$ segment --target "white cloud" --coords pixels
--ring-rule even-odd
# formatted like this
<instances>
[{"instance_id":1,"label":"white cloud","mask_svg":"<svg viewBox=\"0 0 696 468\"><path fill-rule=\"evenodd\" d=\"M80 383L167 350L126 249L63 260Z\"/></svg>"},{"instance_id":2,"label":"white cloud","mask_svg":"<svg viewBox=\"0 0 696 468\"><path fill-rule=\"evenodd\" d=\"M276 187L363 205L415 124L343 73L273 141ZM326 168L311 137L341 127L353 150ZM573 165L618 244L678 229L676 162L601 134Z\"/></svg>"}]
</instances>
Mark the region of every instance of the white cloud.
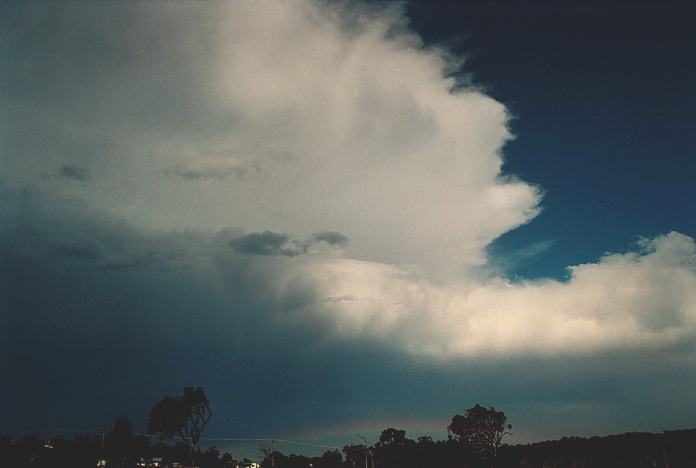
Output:
<instances>
[{"instance_id":1,"label":"white cloud","mask_svg":"<svg viewBox=\"0 0 696 468\"><path fill-rule=\"evenodd\" d=\"M616 349L652 349L672 346L696 339L696 246L692 238L675 232L654 239L642 241L642 251L608 255L596 263L578 265L570 268L571 277L567 282L547 281L513 283L497 278L485 282L452 281L445 285L438 285L395 266L350 260L334 261L312 266L305 274L311 276L325 297L314 311L316 316L333 324L338 337L369 337L385 341L409 353L439 358L511 356L520 355L572 355ZM360 300L329 300L333 298L360 298Z\"/></svg>"},{"instance_id":2,"label":"white cloud","mask_svg":"<svg viewBox=\"0 0 696 468\"><path fill-rule=\"evenodd\" d=\"M399 5L377 7L307 2L258 2L207 4L126 4L90 6L74 16L70 5L60 5L54 15L36 14L38 46L16 44L19 66L13 70L15 123L8 153L8 174L16 180L35 181L35 175L69 161L87 170L94 181L85 187L50 178L42 182L46 189L89 199L97 207L148 227L211 229L234 225L252 231L286 232L301 236L324 230L341 232L351 239L350 256L399 264L417 264L432 270L460 270L486 262L484 249L494 238L534 218L540 196L535 187L501 176L501 149L509 137L506 107L471 87L459 87L446 73L460 61L439 48L425 48L419 38L407 30ZM26 82L48 94L38 107L19 91ZM43 58L48 52L55 60L47 63ZM44 135L39 143L32 135Z\"/></svg>"}]
</instances>

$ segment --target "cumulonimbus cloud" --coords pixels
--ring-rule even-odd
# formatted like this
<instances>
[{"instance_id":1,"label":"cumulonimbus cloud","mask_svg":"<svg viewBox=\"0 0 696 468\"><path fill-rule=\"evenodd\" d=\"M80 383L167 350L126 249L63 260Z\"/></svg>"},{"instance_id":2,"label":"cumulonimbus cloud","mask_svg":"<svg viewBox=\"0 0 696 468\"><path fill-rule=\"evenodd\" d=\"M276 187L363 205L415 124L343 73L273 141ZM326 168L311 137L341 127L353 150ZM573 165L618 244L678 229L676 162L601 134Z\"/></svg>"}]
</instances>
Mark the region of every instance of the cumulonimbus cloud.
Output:
<instances>
[{"instance_id":1,"label":"cumulonimbus cloud","mask_svg":"<svg viewBox=\"0 0 696 468\"><path fill-rule=\"evenodd\" d=\"M21 29L13 39L18 65L9 74L8 106L14 109L4 154L7 177L18 183L36 183L35 176L62 160L75 161L74 167L88 167L99 184L61 184L54 180L41 181L43 189L90 200L95 207L144 226L172 229L190 228L216 230L231 224L252 232L274 231L302 237L323 231L341 232L350 239L349 256L398 264L416 264L434 271L466 268L486 263L485 247L499 235L533 219L541 196L537 188L501 173L503 146L510 137L507 108L467 83L453 79L450 71L462 62L443 48L426 46L408 29L400 6L263 1L200 4L114 4L82 7L77 15L70 5L25 10L35 18L38 41L21 41ZM58 70L41 61L48 54L72 67ZM41 90L41 95L27 99L28 88ZM53 51L59 35L65 46ZM96 38L85 48L83 37Z\"/></svg>"},{"instance_id":2,"label":"cumulonimbus cloud","mask_svg":"<svg viewBox=\"0 0 696 468\"><path fill-rule=\"evenodd\" d=\"M221 283L232 268L236 278L253 277L260 294L244 298L282 324L324 324L327 336L338 339L368 338L413 355L450 358L514 354L575 353L627 347L671 346L694 338L694 241L676 232L644 242L639 252L604 256L597 263L573 266L570 280L512 283L496 276L482 279L471 272L488 262L486 248L500 235L532 220L539 210L541 189L502 172L504 144L511 138L506 107L470 84L453 79L450 72L463 62L443 48L427 46L411 32L399 5L374 6L337 3L260 1L220 3L125 3L27 6L21 13L31 18L31 33L17 27L2 40L15 53L2 103L14 113L3 132L3 173L15 189L28 186L47 194L31 203L5 196L2 232L6 252L35 249L57 261L81 262L107 274L195 262L217 267ZM56 216L64 199L79 199L90 208L69 208L82 221L68 225ZM63 177L91 181L87 185L36 176L72 160ZM318 243L340 248L299 255ZM241 295L232 281L225 291L233 301ZM23 229L43 240L28 246ZM239 228L234 237L221 230L228 226ZM22 41L23 34L36 34L35 41ZM291 303L292 314L281 313Z\"/></svg>"}]
</instances>

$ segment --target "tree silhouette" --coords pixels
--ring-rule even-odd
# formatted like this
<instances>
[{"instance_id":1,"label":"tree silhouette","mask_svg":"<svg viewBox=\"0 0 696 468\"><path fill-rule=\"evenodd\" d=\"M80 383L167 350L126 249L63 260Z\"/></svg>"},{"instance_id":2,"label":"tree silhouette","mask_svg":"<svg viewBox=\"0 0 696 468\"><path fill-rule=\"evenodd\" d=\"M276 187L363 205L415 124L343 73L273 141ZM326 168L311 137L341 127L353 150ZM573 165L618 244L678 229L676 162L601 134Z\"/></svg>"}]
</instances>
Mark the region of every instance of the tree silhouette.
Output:
<instances>
[{"instance_id":1,"label":"tree silhouette","mask_svg":"<svg viewBox=\"0 0 696 468\"><path fill-rule=\"evenodd\" d=\"M463 443L451 433L448 440L435 440L425 435L415 441L406 437L404 445L400 443L402 430L387 428L381 441L370 447L368 467L374 454L374 468L480 468L494 464L498 468L626 468L630 467L675 468L696 468L696 429L677 430L658 433L629 433L599 437L565 437L559 440L539 442L521 445L500 445L495 460L476 451L471 445ZM130 431L126 420L114 424L114 429L106 440L106 453L102 447L102 434L83 434L68 440L54 434L48 439L33 434L14 440L7 435L0 434L0 467L23 468L95 468L95 459L108 458L109 448L119 433L127 437ZM275 468L351 468L354 462L357 468L364 468L366 447L363 443L344 447L349 458L344 462L339 451L330 451L319 457L314 457L276 452ZM188 447L183 441L171 446L162 442L151 446L146 436L132 435L128 454L130 458L125 466L135 468L135 461L140 458L161 458L164 465L170 465L187 457ZM230 454L221 454L213 447L204 452L196 450L196 464L202 468L231 468L239 464ZM117 466L116 460L108 460L107 467ZM261 466L270 467L270 460L266 459Z\"/></svg>"},{"instance_id":2,"label":"tree silhouette","mask_svg":"<svg viewBox=\"0 0 696 468\"><path fill-rule=\"evenodd\" d=\"M378 444L384 446L404 446L407 440L406 436L406 432L407 431L393 428L388 428L383 430L380 436Z\"/></svg>"},{"instance_id":3,"label":"tree silhouette","mask_svg":"<svg viewBox=\"0 0 696 468\"><path fill-rule=\"evenodd\" d=\"M119 467L124 465L124 458L127 458L127 453L131 440L133 437L133 429L129 418L121 417L114 420L112 429L108 437L108 447L112 457L116 459Z\"/></svg>"},{"instance_id":4,"label":"tree silhouette","mask_svg":"<svg viewBox=\"0 0 696 468\"><path fill-rule=\"evenodd\" d=\"M503 411L496 411L494 407L486 408L476 404L474 407L467 409L463 416L458 414L453 417L450 424L447 428L449 436L457 439L461 442L469 445L483 454L495 457L504 436L510 434L511 425L507 423L507 418Z\"/></svg>"},{"instance_id":5,"label":"tree silhouette","mask_svg":"<svg viewBox=\"0 0 696 468\"><path fill-rule=\"evenodd\" d=\"M194 466L193 459L193 454L205 427L212 415L209 404L209 399L202 388L185 387L181 396L172 397L166 396L156 403L150 411L147 428L149 433L158 433L164 438L179 437L184 441L188 448L191 466Z\"/></svg>"},{"instance_id":6,"label":"tree silhouette","mask_svg":"<svg viewBox=\"0 0 696 468\"><path fill-rule=\"evenodd\" d=\"M414 467L414 454L415 442L407 438L405 430L392 428L383 429L378 442L374 445L374 451L375 465L380 467L389 468L393 467L404 468Z\"/></svg>"}]
</instances>

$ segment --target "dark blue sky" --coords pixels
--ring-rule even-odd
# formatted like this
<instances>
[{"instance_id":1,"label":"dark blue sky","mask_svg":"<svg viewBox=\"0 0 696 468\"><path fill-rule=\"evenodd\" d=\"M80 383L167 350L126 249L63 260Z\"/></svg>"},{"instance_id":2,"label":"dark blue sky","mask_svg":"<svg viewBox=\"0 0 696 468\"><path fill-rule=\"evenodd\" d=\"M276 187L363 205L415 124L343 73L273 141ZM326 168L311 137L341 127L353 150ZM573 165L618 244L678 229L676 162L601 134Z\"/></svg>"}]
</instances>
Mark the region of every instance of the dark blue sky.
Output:
<instances>
[{"instance_id":1,"label":"dark blue sky","mask_svg":"<svg viewBox=\"0 0 696 468\"><path fill-rule=\"evenodd\" d=\"M408 10L414 28L430 43L445 42L471 57L464 68L488 93L505 104L515 117L511 126L517 139L505 147L505 171L544 188L543 212L534 221L502 236L492 247L493 252L505 252L545 238L556 241L548 254L513 269L511 274L526 277L563 277L565 266L596 260L603 252L623 250L640 236L649 237L672 230L696 234L696 85L696 64L692 57L696 51L695 6L690 2L448 2L410 2Z\"/></svg>"}]
</instances>

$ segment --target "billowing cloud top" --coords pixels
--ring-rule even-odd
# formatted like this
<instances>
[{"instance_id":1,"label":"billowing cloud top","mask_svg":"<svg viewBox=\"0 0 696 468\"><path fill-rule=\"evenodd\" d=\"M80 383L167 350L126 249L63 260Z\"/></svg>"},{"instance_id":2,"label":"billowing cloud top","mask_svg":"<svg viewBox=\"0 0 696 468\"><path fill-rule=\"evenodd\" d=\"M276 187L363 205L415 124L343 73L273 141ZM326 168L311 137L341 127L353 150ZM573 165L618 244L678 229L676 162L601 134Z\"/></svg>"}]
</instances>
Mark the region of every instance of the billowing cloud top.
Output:
<instances>
[{"instance_id":1,"label":"billowing cloud top","mask_svg":"<svg viewBox=\"0 0 696 468\"><path fill-rule=\"evenodd\" d=\"M79 180L95 179L86 187L51 179L42 182L63 195L89 199L97 208L123 216L139 225L167 228L218 229L231 224L252 231L288 232L303 235L326 230L340 232L351 239L350 255L365 259L451 270L485 263L484 248L499 235L533 218L540 196L533 186L501 176L501 149L509 137L506 108L465 83L457 83L447 73L460 63L441 49L424 47L419 38L408 31L396 4L378 8L304 2L237 2L216 4L120 4L36 9L36 25L19 30L8 42L18 62L10 74L10 104L14 113L5 147L7 179L24 184L57 166L64 177Z\"/></svg>"}]
</instances>

